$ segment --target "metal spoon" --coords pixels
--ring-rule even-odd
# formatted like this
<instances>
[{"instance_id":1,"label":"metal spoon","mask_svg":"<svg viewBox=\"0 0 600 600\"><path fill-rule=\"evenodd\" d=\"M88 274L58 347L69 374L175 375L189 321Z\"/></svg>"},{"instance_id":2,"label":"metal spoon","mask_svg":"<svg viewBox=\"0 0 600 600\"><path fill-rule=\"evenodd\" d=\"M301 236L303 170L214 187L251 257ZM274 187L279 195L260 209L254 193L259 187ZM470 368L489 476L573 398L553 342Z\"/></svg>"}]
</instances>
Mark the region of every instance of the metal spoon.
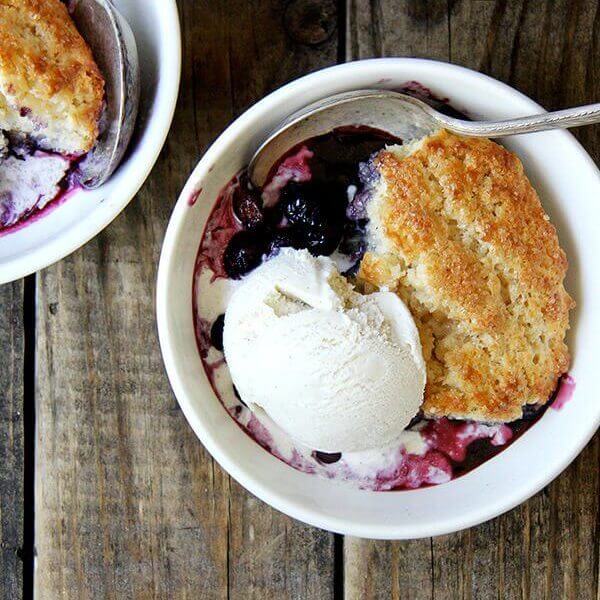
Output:
<instances>
[{"instance_id":1,"label":"metal spoon","mask_svg":"<svg viewBox=\"0 0 600 600\"><path fill-rule=\"evenodd\" d=\"M78 0L71 5L71 15L79 31L91 49L97 64L105 79L106 104L100 124L100 134L94 147L78 166L78 180L85 188L94 189L106 182L121 162L132 135L138 110L140 91L140 74L137 48L133 32L125 19L115 8L109 0Z\"/></svg>"},{"instance_id":2,"label":"metal spoon","mask_svg":"<svg viewBox=\"0 0 600 600\"><path fill-rule=\"evenodd\" d=\"M366 126L385 131L405 141L420 138L442 128L455 133L476 137L499 137L558 128L564 128L600 122L600 103L497 122L489 121L472 122L450 117L439 112L420 100L398 92L383 90L358 90L338 94L313 103L298 111L282 122L258 149L250 162L248 171L251 182L259 188L265 184L270 171L277 160L292 148L306 139L328 133L338 127L355 125Z\"/></svg>"}]
</instances>

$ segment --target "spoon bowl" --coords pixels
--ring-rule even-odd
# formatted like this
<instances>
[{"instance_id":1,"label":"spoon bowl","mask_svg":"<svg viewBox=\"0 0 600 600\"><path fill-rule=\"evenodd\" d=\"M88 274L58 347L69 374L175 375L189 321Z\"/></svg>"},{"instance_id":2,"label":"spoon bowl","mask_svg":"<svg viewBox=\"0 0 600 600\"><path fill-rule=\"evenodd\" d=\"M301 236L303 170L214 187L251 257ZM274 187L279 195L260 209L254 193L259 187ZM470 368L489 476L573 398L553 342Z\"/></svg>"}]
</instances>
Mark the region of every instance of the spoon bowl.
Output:
<instances>
[{"instance_id":1,"label":"spoon bowl","mask_svg":"<svg viewBox=\"0 0 600 600\"><path fill-rule=\"evenodd\" d=\"M249 164L248 171L251 182L257 187L263 188L276 161L301 142L316 136L323 135L343 126L365 126L384 131L406 142L426 136L441 128L460 134L475 137L498 137L582 125L600 121L600 104L596 104L502 121L468 121L452 117L442 113L417 98L393 90L363 89L339 93L313 103L294 113L280 124L259 147Z\"/></svg>"},{"instance_id":2,"label":"spoon bowl","mask_svg":"<svg viewBox=\"0 0 600 600\"><path fill-rule=\"evenodd\" d=\"M140 89L140 72L137 48L133 32L124 17L117 11L109 0L78 0L73 7L71 15L79 31L91 49L97 64L105 79L106 106L101 119L99 137L94 147L78 165L78 179L81 185L88 189L95 189L107 181L121 162L133 132L139 105Z\"/></svg>"}]
</instances>

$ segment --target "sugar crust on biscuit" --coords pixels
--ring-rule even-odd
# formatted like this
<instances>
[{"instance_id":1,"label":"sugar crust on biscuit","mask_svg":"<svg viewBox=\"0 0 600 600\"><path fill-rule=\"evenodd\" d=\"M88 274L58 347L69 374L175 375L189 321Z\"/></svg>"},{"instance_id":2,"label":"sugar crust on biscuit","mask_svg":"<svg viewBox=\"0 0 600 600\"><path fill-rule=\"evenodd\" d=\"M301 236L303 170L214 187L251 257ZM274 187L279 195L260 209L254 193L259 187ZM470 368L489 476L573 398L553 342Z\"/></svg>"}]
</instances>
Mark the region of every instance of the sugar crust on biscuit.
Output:
<instances>
[{"instance_id":1,"label":"sugar crust on biscuit","mask_svg":"<svg viewBox=\"0 0 600 600\"><path fill-rule=\"evenodd\" d=\"M428 380L423 408L427 417L445 416L494 422L520 419L523 405L545 403L551 396L559 378L569 367L569 352L564 340L569 324L569 310L575 305L563 286L568 263L555 231L518 158L503 147L487 139L466 138L441 131L409 147L392 147L380 152L374 160L380 178L374 194L367 207L369 220L368 236L370 246L361 263L359 278L367 287L392 289L409 305L419 330L427 366Z\"/></svg>"}]
</instances>

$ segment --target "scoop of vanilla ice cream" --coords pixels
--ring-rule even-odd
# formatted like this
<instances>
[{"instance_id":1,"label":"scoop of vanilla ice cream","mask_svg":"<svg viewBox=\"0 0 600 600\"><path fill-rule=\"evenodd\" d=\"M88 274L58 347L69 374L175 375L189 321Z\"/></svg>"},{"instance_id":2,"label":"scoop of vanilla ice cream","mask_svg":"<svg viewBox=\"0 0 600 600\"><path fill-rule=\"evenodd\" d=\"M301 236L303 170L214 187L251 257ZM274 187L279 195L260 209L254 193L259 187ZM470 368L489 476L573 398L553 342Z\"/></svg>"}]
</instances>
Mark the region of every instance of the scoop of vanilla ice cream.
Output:
<instances>
[{"instance_id":1,"label":"scoop of vanilla ice cream","mask_svg":"<svg viewBox=\"0 0 600 600\"><path fill-rule=\"evenodd\" d=\"M419 409L423 399L426 374L418 333L410 312L395 294L386 291L362 296L339 273L333 261L326 257L314 257L305 250L282 249L279 254L250 273L234 292L226 311L224 333L224 351L233 381L242 399L253 410L261 409L295 440L311 448L327 452L350 452L385 447L394 443Z\"/></svg>"}]
</instances>

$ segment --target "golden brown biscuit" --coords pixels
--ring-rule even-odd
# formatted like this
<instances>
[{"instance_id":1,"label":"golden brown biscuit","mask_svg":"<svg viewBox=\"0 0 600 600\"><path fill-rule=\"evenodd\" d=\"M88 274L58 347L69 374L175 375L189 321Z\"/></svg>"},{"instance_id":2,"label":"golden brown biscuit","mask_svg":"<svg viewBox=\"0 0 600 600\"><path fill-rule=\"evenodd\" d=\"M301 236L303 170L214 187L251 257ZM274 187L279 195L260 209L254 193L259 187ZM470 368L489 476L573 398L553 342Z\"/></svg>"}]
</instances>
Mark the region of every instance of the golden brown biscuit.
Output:
<instances>
[{"instance_id":1,"label":"golden brown biscuit","mask_svg":"<svg viewBox=\"0 0 600 600\"><path fill-rule=\"evenodd\" d=\"M411 146L387 148L373 160L381 178L368 205L370 250L363 259L358 277L368 284L395 290L410 308L419 329L427 366L428 379L423 407L427 416L446 416L487 421L509 421L522 417L522 406L528 403L545 403L554 391L558 377L568 369L569 355L564 339L568 326L568 312L574 303L562 286L568 263L552 226L517 157L491 140L465 138L441 131Z\"/></svg>"},{"instance_id":2,"label":"golden brown biscuit","mask_svg":"<svg viewBox=\"0 0 600 600\"><path fill-rule=\"evenodd\" d=\"M0 0L0 130L16 132L31 135L41 147L65 153L79 154L89 151L95 143L98 133L98 121L101 113L104 93L104 82L89 48L76 29L64 4L57 0Z\"/></svg>"}]
</instances>

